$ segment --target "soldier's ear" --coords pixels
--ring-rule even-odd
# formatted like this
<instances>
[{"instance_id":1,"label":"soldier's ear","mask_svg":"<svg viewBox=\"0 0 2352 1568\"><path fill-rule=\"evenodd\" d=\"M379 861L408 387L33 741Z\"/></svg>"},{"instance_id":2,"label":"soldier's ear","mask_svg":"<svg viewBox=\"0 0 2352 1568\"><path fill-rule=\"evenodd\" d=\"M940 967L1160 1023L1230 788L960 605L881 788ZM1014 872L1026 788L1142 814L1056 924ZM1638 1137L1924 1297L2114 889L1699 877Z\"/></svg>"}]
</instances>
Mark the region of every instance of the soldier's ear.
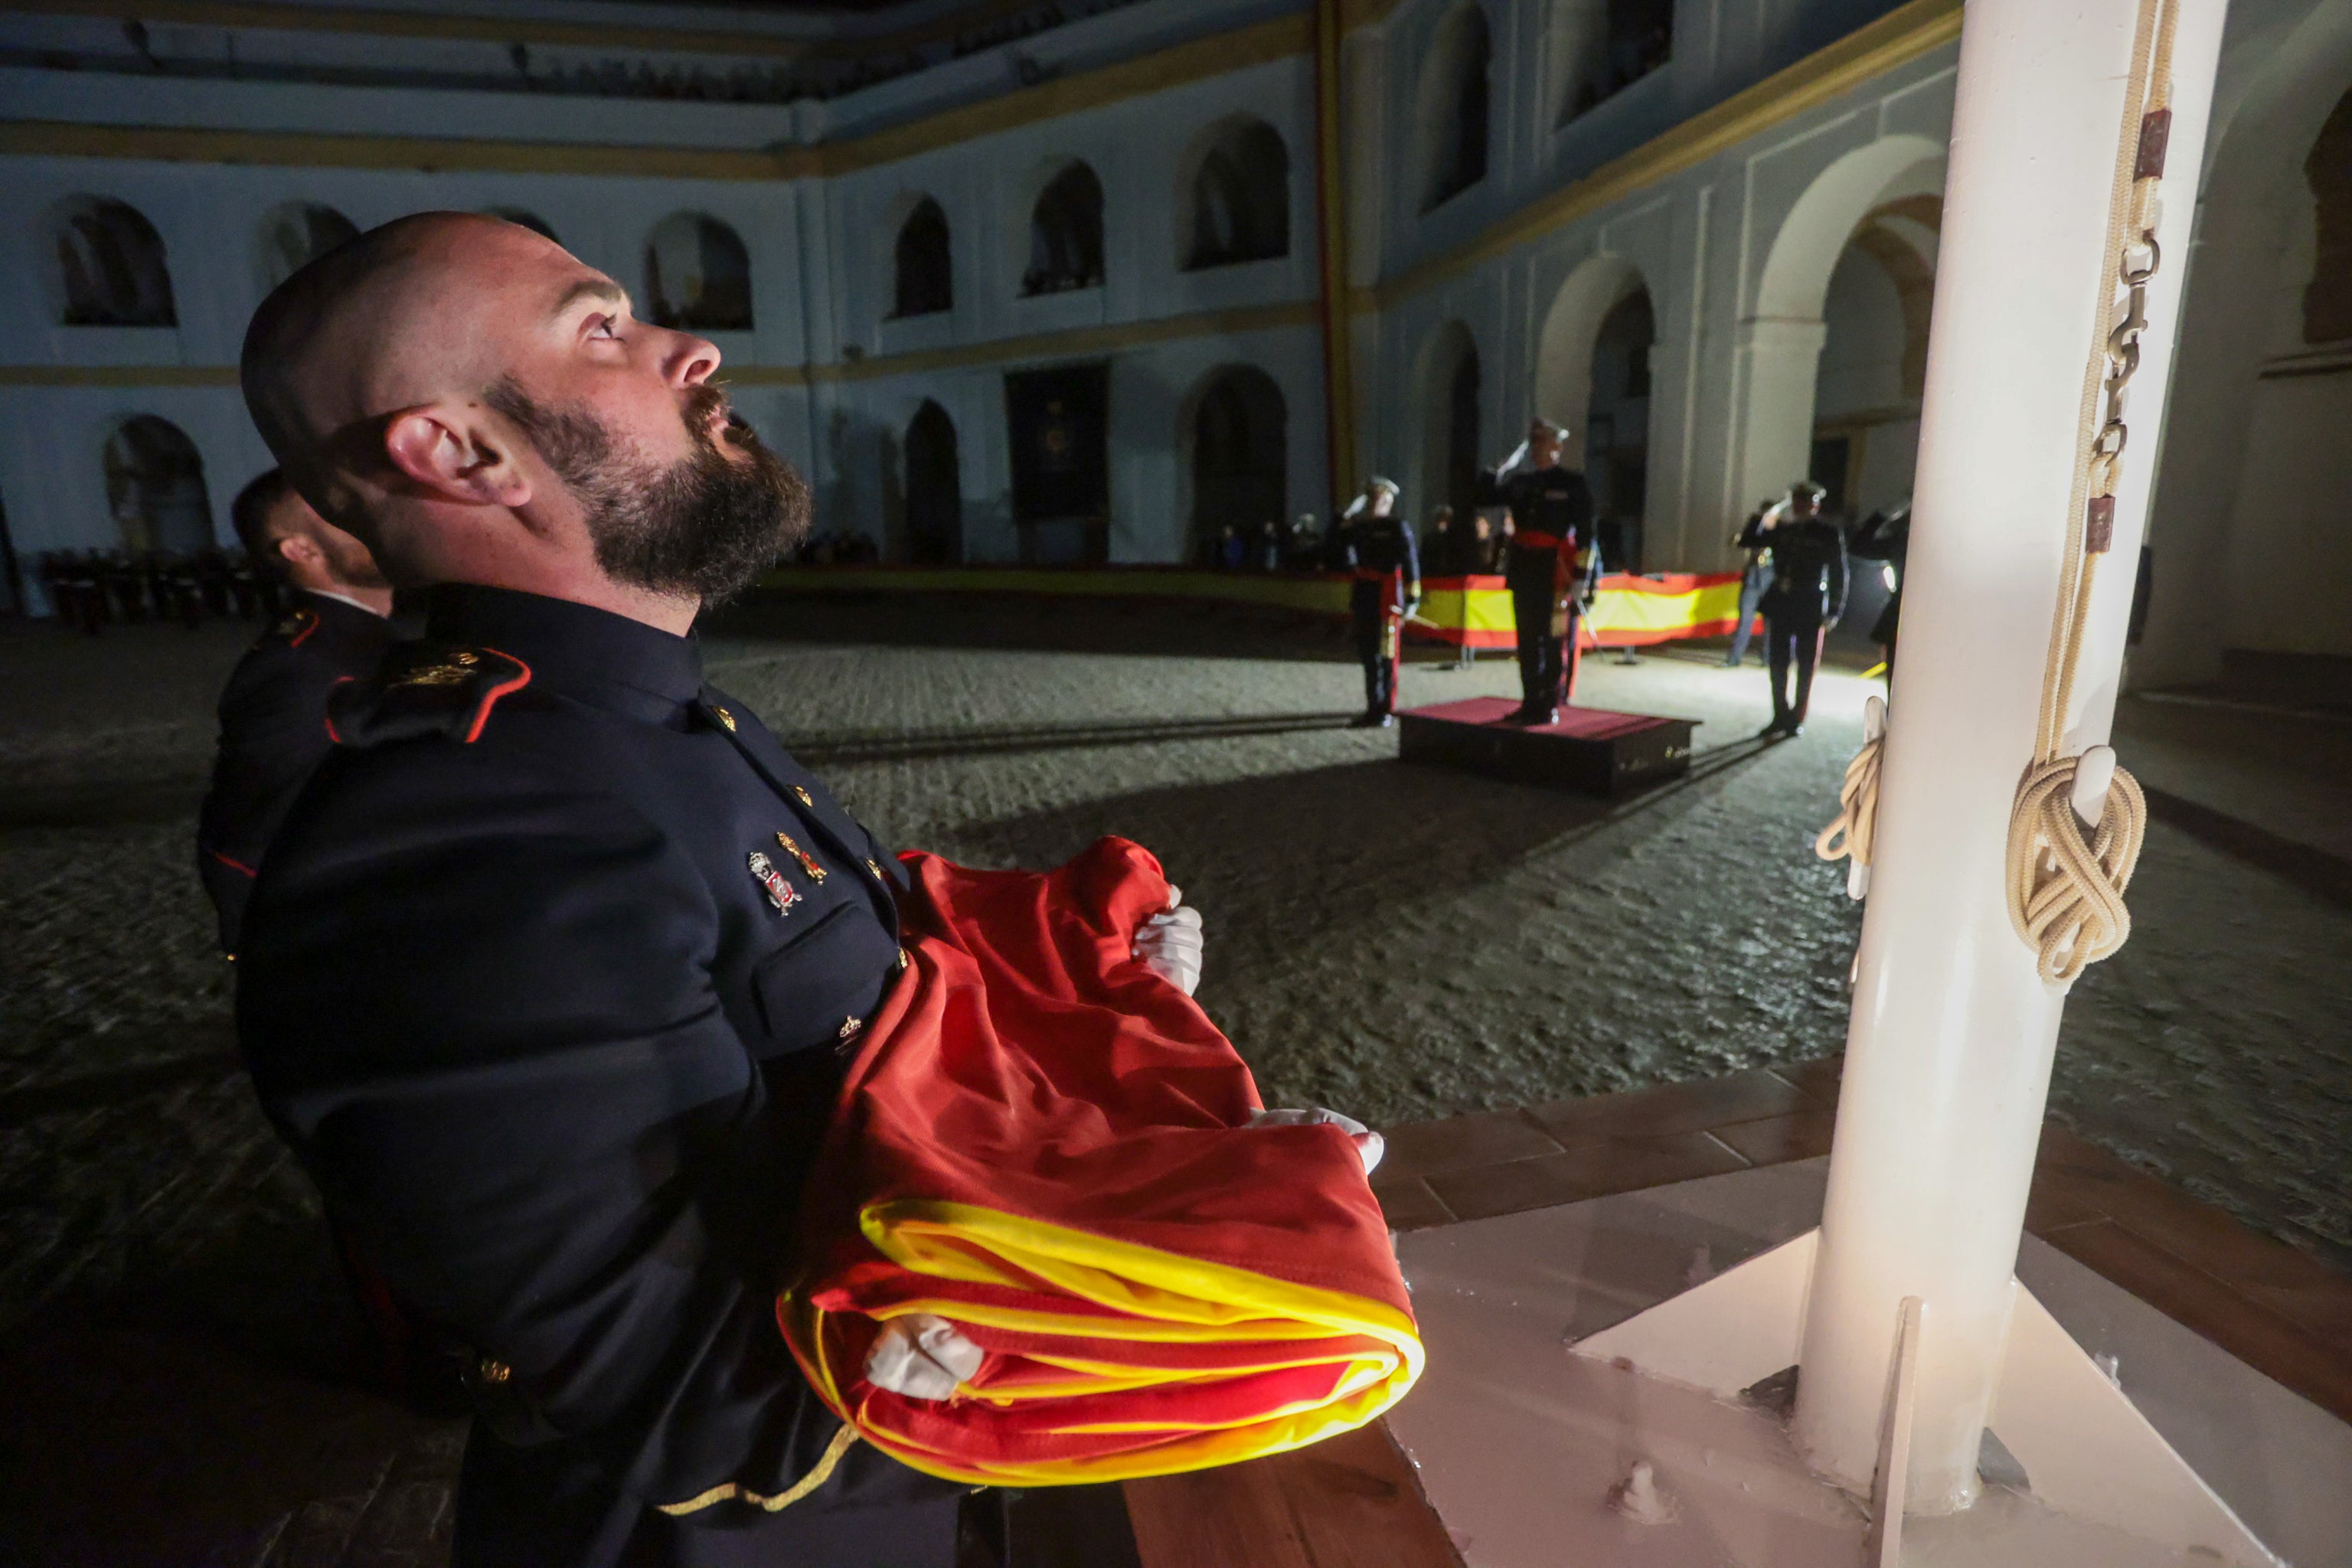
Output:
<instances>
[{"instance_id":1,"label":"soldier's ear","mask_svg":"<svg viewBox=\"0 0 2352 1568\"><path fill-rule=\"evenodd\" d=\"M481 416L479 410L432 403L396 412L386 422L384 440L388 458L408 479L455 502L520 509L530 501L533 487L515 445Z\"/></svg>"}]
</instances>

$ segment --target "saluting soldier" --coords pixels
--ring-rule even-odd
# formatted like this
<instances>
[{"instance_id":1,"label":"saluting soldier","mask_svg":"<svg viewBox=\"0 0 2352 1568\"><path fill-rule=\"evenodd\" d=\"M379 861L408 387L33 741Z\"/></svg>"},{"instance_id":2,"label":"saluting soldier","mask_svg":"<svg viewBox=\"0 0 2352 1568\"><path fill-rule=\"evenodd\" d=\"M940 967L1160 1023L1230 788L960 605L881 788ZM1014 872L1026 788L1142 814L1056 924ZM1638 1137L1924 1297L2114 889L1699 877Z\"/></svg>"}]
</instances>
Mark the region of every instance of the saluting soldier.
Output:
<instances>
[{"instance_id":1,"label":"saluting soldier","mask_svg":"<svg viewBox=\"0 0 2352 1568\"><path fill-rule=\"evenodd\" d=\"M1568 650L1574 637L1580 575L1579 553L1591 541L1593 504L1582 473L1560 466L1564 432L1539 418L1530 425L1526 441L1499 467L1479 472L1474 496L1476 505L1507 505L1514 527L1505 552L1504 575L1512 598L1523 694L1522 705L1504 721L1538 726L1555 721L1564 696Z\"/></svg>"},{"instance_id":2,"label":"saluting soldier","mask_svg":"<svg viewBox=\"0 0 2352 1568\"><path fill-rule=\"evenodd\" d=\"M1339 536L1339 566L1351 574L1350 599L1351 635L1365 674L1367 709L1353 723L1357 727L1389 727L1393 721L1403 623L1416 609L1422 598L1420 562L1414 532L1409 522L1394 511L1401 489L1393 481L1375 476L1348 510Z\"/></svg>"},{"instance_id":3,"label":"saluting soldier","mask_svg":"<svg viewBox=\"0 0 2352 1568\"><path fill-rule=\"evenodd\" d=\"M1758 604L1766 620L1767 648L1774 717L1759 734L1764 740L1801 735L1823 639L1843 614L1849 582L1847 554L1842 531L1820 512L1825 489L1810 479L1793 484L1784 503L1752 519L1739 536L1739 546L1769 552L1773 579Z\"/></svg>"},{"instance_id":4,"label":"saluting soldier","mask_svg":"<svg viewBox=\"0 0 2352 1568\"><path fill-rule=\"evenodd\" d=\"M391 643L392 590L363 543L326 521L272 468L247 484L232 505L232 518L247 553L260 570L275 570L292 590L290 608L248 649L230 676L218 704L219 742L209 787L198 817L196 868L215 910L222 952L236 954L242 913L266 848L302 785L332 748L326 724L328 694L340 683L373 673Z\"/></svg>"},{"instance_id":5,"label":"saluting soldier","mask_svg":"<svg viewBox=\"0 0 2352 1568\"><path fill-rule=\"evenodd\" d=\"M856 1041L899 970L899 865L738 700L706 680L690 628L701 608L742 588L807 531L807 490L709 384L720 355L708 341L635 320L624 289L530 230L475 215L404 217L310 263L265 303L247 337L242 374L254 416L299 490L369 546L395 584L422 589L428 632L331 704L339 744L278 832L248 905L238 977L239 1036L264 1106L320 1185L331 1216L406 1304L470 1347L476 1409L455 1507L455 1568L787 1563L948 1568L961 1491L855 1443L802 1379L773 1319L800 1184Z\"/></svg>"}]
</instances>

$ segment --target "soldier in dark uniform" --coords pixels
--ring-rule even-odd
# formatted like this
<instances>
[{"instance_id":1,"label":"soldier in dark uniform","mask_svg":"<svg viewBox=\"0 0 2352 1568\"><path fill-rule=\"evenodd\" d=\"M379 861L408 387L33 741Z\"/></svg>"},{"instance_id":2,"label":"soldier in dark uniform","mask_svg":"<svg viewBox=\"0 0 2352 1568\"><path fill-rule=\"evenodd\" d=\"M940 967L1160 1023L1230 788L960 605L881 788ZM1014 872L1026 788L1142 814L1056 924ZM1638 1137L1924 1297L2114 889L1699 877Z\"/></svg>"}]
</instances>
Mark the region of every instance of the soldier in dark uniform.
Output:
<instances>
[{"instance_id":1,"label":"soldier in dark uniform","mask_svg":"<svg viewBox=\"0 0 2352 1568\"><path fill-rule=\"evenodd\" d=\"M1498 468L1479 472L1475 495L1476 505L1507 505L1515 527L1505 553L1504 574L1512 597L1523 692L1522 706L1503 721L1532 725L1552 723L1564 699L1568 650L1574 637L1580 574L1577 556L1591 536L1592 500L1581 473L1559 466L1563 432L1539 419L1531 425L1526 443Z\"/></svg>"},{"instance_id":2,"label":"soldier in dark uniform","mask_svg":"<svg viewBox=\"0 0 2352 1568\"><path fill-rule=\"evenodd\" d=\"M250 559L276 565L290 586L294 605L257 641L234 669L218 703L219 743L210 784L197 821L197 869L216 912L222 952L236 954L243 910L266 847L305 781L331 748L325 723L328 692L341 682L373 673L391 641L392 590L362 543L320 519L274 468L249 483L232 504L234 523Z\"/></svg>"},{"instance_id":3,"label":"soldier in dark uniform","mask_svg":"<svg viewBox=\"0 0 2352 1568\"><path fill-rule=\"evenodd\" d=\"M708 342L635 321L622 289L530 230L472 215L403 218L311 262L264 304L247 340L244 384L257 423L302 493L368 544L395 583L423 586L427 633L331 705L339 743L279 831L248 906L238 978L239 1037L264 1107L321 1188L329 1212L406 1303L470 1347L477 1409L455 1506L455 1568L804 1563L833 1568L948 1568L962 1489L852 1443L798 1373L773 1320L798 1190L849 1054L899 970L899 866L737 699L706 682L689 627L701 607L745 585L807 530L807 490L708 384L720 356Z\"/></svg>"},{"instance_id":4,"label":"soldier in dark uniform","mask_svg":"<svg viewBox=\"0 0 2352 1568\"><path fill-rule=\"evenodd\" d=\"M1784 507L1753 519L1739 537L1740 547L1769 551L1773 578L1759 606L1765 618L1774 718L1759 733L1764 739L1799 735L1808 709L1811 684L1824 637L1843 615L1848 586L1847 558L1842 530L1821 515L1822 487L1807 479L1793 486ZM1788 689L1791 665L1796 672L1793 696Z\"/></svg>"},{"instance_id":5,"label":"soldier in dark uniform","mask_svg":"<svg viewBox=\"0 0 2352 1568\"><path fill-rule=\"evenodd\" d=\"M1394 510L1400 490L1393 481L1375 477L1346 513L1337 535L1338 565L1351 574L1350 603L1351 634L1365 673L1367 709L1354 722L1357 727L1387 727L1392 724L1400 664L1402 625L1422 599L1420 562L1413 529Z\"/></svg>"},{"instance_id":6,"label":"soldier in dark uniform","mask_svg":"<svg viewBox=\"0 0 2352 1568\"><path fill-rule=\"evenodd\" d=\"M1851 557L1881 562L1888 574L1889 597L1868 634L1872 641L1882 647L1885 656L1886 679L1890 684L1896 649L1904 579L1906 569L1910 506L1907 501L1890 511L1875 511L1856 529L1847 546Z\"/></svg>"}]
</instances>

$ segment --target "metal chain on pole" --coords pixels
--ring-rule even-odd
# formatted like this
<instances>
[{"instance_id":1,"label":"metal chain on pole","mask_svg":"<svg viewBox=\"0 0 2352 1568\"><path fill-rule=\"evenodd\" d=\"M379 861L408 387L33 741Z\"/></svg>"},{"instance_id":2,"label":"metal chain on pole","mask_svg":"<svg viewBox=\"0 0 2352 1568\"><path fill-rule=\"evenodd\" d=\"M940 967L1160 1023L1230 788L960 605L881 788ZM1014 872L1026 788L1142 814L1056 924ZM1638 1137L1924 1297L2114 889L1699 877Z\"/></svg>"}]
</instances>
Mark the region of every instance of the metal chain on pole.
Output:
<instances>
[{"instance_id":1,"label":"metal chain on pole","mask_svg":"<svg viewBox=\"0 0 2352 1568\"><path fill-rule=\"evenodd\" d=\"M2177 0L2141 0L2111 197L2105 252L2115 269L2101 296L2100 331L2086 369L2065 558L2045 674L2033 763L2020 784L2009 835L2006 878L2011 925L2036 955L2039 973L2047 984L2070 984L2088 964L2117 952L2130 935L2130 915L2123 900L2143 843L2147 806L2137 782L2118 765L2104 790L2082 788L2083 757L2060 757L2099 563L2112 547L2116 484L2129 434L2123 397L2139 365L2147 288L2163 261L2155 234L2157 195L2170 132L2170 62L2178 13ZM2117 286L2125 292L2120 321L2115 319ZM2086 805L2098 814L2095 824L2080 813Z\"/></svg>"}]
</instances>

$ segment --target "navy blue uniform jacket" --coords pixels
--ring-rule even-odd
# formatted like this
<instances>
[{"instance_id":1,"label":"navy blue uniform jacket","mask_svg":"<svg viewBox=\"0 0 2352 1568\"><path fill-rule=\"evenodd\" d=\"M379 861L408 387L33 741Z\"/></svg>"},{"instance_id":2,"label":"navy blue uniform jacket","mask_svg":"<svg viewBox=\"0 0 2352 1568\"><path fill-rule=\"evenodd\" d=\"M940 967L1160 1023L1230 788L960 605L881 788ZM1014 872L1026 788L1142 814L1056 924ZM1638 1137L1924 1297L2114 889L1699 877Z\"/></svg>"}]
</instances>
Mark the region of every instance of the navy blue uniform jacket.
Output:
<instances>
[{"instance_id":1,"label":"navy blue uniform jacket","mask_svg":"<svg viewBox=\"0 0 2352 1568\"><path fill-rule=\"evenodd\" d=\"M235 954L242 912L266 847L308 777L332 748L324 723L329 692L341 681L371 674L394 639L389 621L347 601L307 592L248 649L232 673L218 704L219 744L210 784L198 817L198 873L216 912L222 952Z\"/></svg>"},{"instance_id":2,"label":"navy blue uniform jacket","mask_svg":"<svg viewBox=\"0 0 2352 1568\"><path fill-rule=\"evenodd\" d=\"M1504 476L1494 470L1480 470L1474 489L1474 503L1478 506L1507 505L1516 531L1505 557L1505 576L1514 588L1525 585L1537 592L1550 592L1560 558L1567 558L1570 574L1576 573L1575 553L1591 542L1593 509L1591 492L1581 473L1556 466L1543 469L1520 468ZM1559 542L1555 544L1527 544L1530 535Z\"/></svg>"},{"instance_id":3,"label":"navy blue uniform jacket","mask_svg":"<svg viewBox=\"0 0 2352 1568\"><path fill-rule=\"evenodd\" d=\"M838 1428L792 1363L772 1316L797 1191L851 1047L898 970L898 866L739 701L704 684L697 643L601 610L520 593L459 585L432 592L425 642L396 647L373 681L344 688L329 711L339 741L278 833L247 910L237 994L240 1039L263 1105L320 1185L331 1218L410 1310L471 1349L478 1411L457 1501L457 1566L787 1562L898 1568L950 1562L955 1491L856 1445L825 1485L780 1511L761 1508L810 1471Z\"/></svg>"}]
</instances>

